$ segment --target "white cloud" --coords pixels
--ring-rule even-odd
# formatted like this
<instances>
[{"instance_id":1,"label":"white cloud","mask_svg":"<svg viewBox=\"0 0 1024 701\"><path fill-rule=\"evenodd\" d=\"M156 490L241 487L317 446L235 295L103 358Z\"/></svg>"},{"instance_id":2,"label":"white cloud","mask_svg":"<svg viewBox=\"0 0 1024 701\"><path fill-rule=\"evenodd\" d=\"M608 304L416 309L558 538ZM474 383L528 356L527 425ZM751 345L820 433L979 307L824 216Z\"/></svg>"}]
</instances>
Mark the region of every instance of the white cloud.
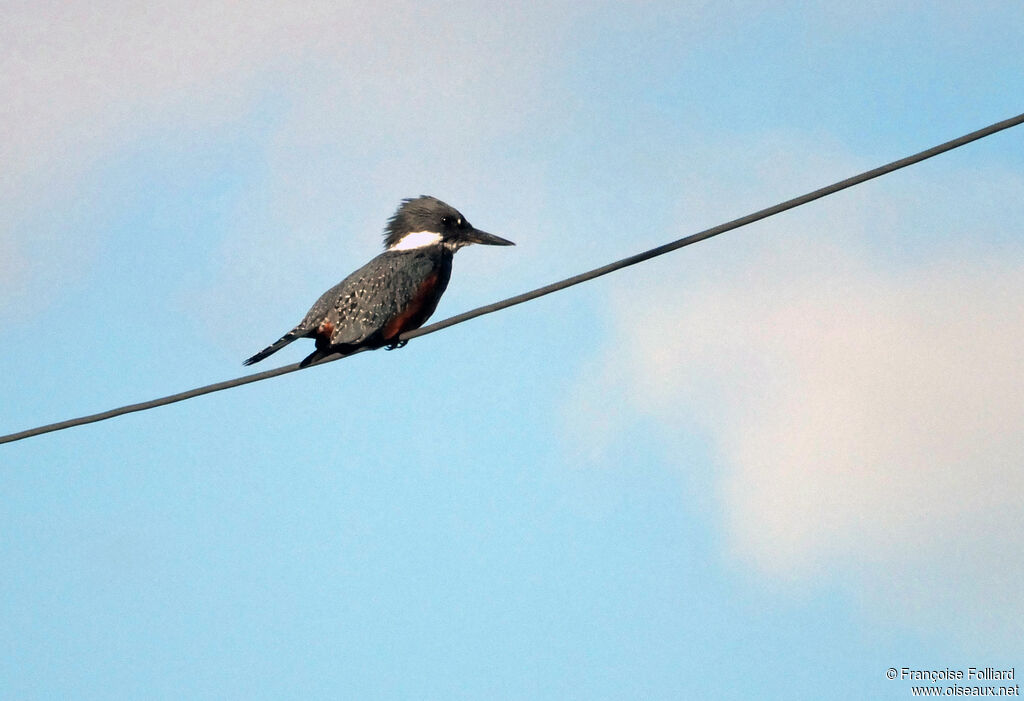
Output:
<instances>
[{"instance_id":1,"label":"white cloud","mask_svg":"<svg viewBox=\"0 0 1024 701\"><path fill-rule=\"evenodd\" d=\"M238 225L220 252L229 278L227 296L248 298L272 273L310 260L282 260L283 243L293 236L317 245L338 227L339 202L353 204L386 191L389 208L395 204L387 183L399 174L417 173L435 183L439 169L453 177L483 146L518 128L526 113L516 106L535 100L551 51L559 51L558 35L577 10L553 7L540 14L476 3L424 6L420 3L270 2L213 2L143 6L129 3L7 3L0 31L0 155L5 167L0 172L0 246L5 266L20 273L0 277L0 298L10 314L17 294L45 306L52 291L80 274L97 240L79 221L67 222L65 212L83 200L75 194L104 159L150 135L198 133L213 128L252 129L247 118L264 100L273 104L275 124L261 138L267 176L239 201ZM378 231L388 211L359 207L375 214L370 231ZM257 249L265 258L249 261L249 254ZM463 172L463 181L473 182L473 172Z\"/></svg>"},{"instance_id":2,"label":"white cloud","mask_svg":"<svg viewBox=\"0 0 1024 701\"><path fill-rule=\"evenodd\" d=\"M839 580L877 616L975 641L1019 639L1024 630L1024 596L1017 584L1024 575L1024 300L1024 252L999 229L1020 222L1024 185L1019 178L990 173L945 171L941 176L893 178L886 189L869 187L694 248L675 258L676 274L616 286L613 298L614 331L608 347L593 364L570 412L577 437L590 442L629 438L613 429L652 419L665 436L669 457L690 472L691 457L679 452L680 436L702 434L712 443L717 465L713 475L686 476L719 516L730 556L766 579L789 584ZM711 181L703 184L727 202L736 187ZM828 169L834 175L854 171L847 158L837 158ZM750 163L768 163L771 150L752 146ZM991 192L1011 195L1000 200L993 216ZM692 190L685 199L694 206L700 196ZM795 179L782 175L782 188Z\"/></svg>"}]
</instances>

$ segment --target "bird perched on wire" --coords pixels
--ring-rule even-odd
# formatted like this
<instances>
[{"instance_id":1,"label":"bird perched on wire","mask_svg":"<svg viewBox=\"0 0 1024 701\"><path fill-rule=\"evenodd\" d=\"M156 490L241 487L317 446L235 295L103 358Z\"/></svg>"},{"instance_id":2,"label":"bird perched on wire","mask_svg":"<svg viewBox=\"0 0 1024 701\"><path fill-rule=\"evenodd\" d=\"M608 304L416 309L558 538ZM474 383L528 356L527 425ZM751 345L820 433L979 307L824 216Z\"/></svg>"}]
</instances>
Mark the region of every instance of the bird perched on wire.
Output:
<instances>
[{"instance_id":1,"label":"bird perched on wire","mask_svg":"<svg viewBox=\"0 0 1024 701\"><path fill-rule=\"evenodd\" d=\"M467 244L514 245L511 241L474 228L459 211L433 196L405 199L386 225L384 241L386 250L323 294L296 326L277 341L245 361L247 366L262 360L298 338L315 338L315 350L300 363L304 367L335 353L346 355L362 349L397 348L406 344L398 338L404 331L419 328L433 313L450 280L453 254Z\"/></svg>"}]
</instances>

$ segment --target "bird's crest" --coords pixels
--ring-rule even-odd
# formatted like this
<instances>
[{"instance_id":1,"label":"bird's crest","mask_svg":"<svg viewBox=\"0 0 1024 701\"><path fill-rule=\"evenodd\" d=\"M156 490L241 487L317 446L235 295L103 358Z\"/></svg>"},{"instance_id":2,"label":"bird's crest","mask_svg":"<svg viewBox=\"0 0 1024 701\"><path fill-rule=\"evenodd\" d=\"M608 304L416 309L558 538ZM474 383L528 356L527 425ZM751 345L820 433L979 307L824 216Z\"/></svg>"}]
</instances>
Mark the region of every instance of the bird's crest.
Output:
<instances>
[{"instance_id":1,"label":"bird's crest","mask_svg":"<svg viewBox=\"0 0 1024 701\"><path fill-rule=\"evenodd\" d=\"M443 234L447 226L463 222L462 214L446 203L432 196L423 195L416 198L405 199L388 221L384 233L384 247L390 249L409 234L423 232Z\"/></svg>"}]
</instances>

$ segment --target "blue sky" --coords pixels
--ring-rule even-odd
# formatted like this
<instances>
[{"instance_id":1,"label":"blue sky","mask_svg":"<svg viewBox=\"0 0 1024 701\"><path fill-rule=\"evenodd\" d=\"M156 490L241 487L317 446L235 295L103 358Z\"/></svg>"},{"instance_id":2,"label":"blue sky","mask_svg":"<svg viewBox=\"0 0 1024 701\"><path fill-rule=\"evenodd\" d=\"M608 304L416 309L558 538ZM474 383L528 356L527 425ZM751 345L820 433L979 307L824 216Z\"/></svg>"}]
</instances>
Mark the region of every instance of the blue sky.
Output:
<instances>
[{"instance_id":1,"label":"blue sky","mask_svg":"<svg viewBox=\"0 0 1024 701\"><path fill-rule=\"evenodd\" d=\"M1024 236L1024 132L1011 130L924 164L598 281L416 340L397 353L374 353L184 403L0 447L0 698L253 698L463 699L907 698L910 683L885 680L886 668L1024 667L1024 430ZM0 432L6 433L242 375L241 361L289 329L319 294L379 251L382 226L401 198L431 193L458 207L475 225L518 242L514 249L474 247L461 251L437 320L716 224L1021 112L1020 3L820 3L374 4L203 1L145 10L119 3L9 3L0 32L0 326L4 338ZM294 344L267 365L296 361L310 350Z\"/></svg>"}]
</instances>

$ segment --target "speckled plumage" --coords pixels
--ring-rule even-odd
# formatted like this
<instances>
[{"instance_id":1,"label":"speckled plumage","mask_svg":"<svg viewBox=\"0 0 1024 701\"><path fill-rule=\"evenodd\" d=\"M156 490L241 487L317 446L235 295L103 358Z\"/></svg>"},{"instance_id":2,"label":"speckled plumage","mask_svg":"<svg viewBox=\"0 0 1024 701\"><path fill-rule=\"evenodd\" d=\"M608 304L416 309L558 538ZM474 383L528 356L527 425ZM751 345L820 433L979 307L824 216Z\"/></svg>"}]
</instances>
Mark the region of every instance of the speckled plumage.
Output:
<instances>
[{"instance_id":1,"label":"speckled plumage","mask_svg":"<svg viewBox=\"0 0 1024 701\"><path fill-rule=\"evenodd\" d=\"M405 201L388 223L385 235L386 250L323 294L313 305L300 323L274 343L245 361L246 366L258 362L298 338L315 338L316 350L301 362L304 366L334 353L348 354L357 350L400 346L398 337L403 331L418 328L432 315L449 282L454 252L468 243L483 243L493 245L513 245L508 241L474 229L457 210L435 198L426 196ZM403 249L400 244L407 235L421 236L424 232L435 232L437 237L422 237L430 244Z\"/></svg>"}]
</instances>

